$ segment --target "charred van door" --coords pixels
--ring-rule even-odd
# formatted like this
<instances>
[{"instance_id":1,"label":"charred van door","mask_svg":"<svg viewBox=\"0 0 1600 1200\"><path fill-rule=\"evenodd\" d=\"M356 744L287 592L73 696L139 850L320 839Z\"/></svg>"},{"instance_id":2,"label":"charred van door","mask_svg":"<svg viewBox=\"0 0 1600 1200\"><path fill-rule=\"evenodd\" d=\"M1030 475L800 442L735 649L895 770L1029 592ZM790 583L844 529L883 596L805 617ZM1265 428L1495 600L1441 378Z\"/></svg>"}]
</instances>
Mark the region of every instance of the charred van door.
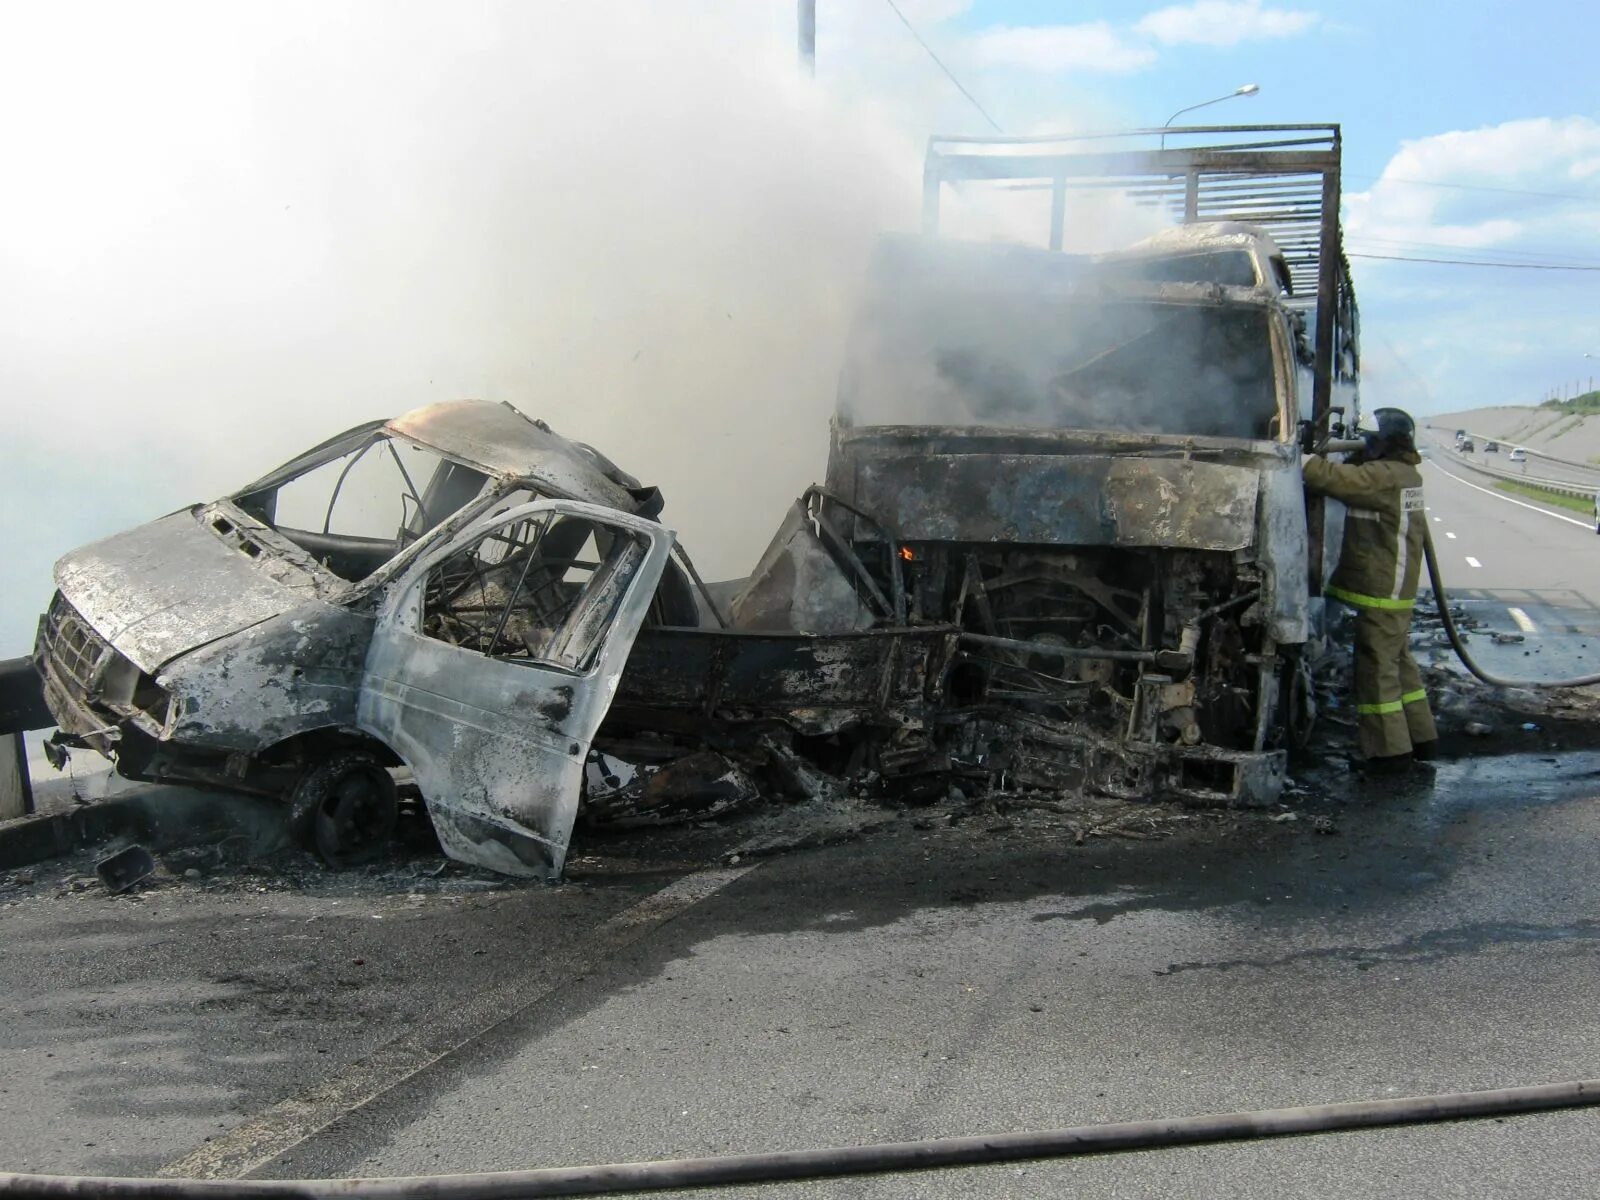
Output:
<instances>
[{"instance_id":1,"label":"charred van door","mask_svg":"<svg viewBox=\"0 0 1600 1200\"><path fill-rule=\"evenodd\" d=\"M673 535L652 522L590 503L541 500L483 519L418 561L391 588L382 607L365 669L359 704L360 727L382 739L410 765L446 852L457 859L513 875L549 877L561 872L577 808L582 769L591 740L604 717L669 556Z\"/></svg>"}]
</instances>

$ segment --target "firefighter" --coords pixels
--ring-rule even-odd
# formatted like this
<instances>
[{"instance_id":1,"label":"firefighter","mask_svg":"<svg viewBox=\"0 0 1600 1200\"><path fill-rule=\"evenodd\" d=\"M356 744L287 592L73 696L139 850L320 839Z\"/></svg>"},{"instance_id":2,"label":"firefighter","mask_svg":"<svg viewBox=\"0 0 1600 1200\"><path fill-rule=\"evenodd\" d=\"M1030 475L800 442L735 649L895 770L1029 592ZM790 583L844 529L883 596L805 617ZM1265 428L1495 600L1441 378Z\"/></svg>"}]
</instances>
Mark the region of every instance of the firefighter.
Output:
<instances>
[{"instance_id":1,"label":"firefighter","mask_svg":"<svg viewBox=\"0 0 1600 1200\"><path fill-rule=\"evenodd\" d=\"M1366 447L1340 464L1314 454L1304 459L1304 480L1308 490L1338 499L1348 506L1339 563L1325 590L1327 596L1348 604L1356 611L1355 692L1360 750L1370 768L1380 771L1405 768L1412 761L1436 758L1438 736L1424 686L1408 645L1412 611L1424 557L1425 509L1413 419L1399 408L1380 408L1373 413L1378 430L1362 435Z\"/></svg>"}]
</instances>

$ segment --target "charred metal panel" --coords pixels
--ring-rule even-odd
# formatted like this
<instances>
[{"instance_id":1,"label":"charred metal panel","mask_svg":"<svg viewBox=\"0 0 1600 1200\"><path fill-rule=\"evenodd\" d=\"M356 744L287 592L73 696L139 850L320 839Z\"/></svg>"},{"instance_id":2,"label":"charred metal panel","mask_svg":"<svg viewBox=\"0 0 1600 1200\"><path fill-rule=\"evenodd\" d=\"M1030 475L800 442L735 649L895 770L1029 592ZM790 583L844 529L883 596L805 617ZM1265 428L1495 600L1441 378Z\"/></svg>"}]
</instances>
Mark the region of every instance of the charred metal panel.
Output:
<instances>
[{"instance_id":1,"label":"charred metal panel","mask_svg":"<svg viewBox=\"0 0 1600 1200\"><path fill-rule=\"evenodd\" d=\"M1280 645L1294 645L1307 641L1310 631L1308 608L1308 542L1305 495L1298 464L1286 464L1279 469L1262 471L1262 497L1257 559L1263 582L1265 611L1270 637Z\"/></svg>"},{"instance_id":2,"label":"charred metal panel","mask_svg":"<svg viewBox=\"0 0 1600 1200\"><path fill-rule=\"evenodd\" d=\"M366 666L358 709L358 725L390 746L410 766L446 853L455 858L515 876L554 877L561 872L578 805L584 763L591 741L611 703L634 640L646 616L670 552L672 534L653 522L596 506L568 501L537 501L468 526L414 565L390 592L380 612ZM592 606L609 613L587 667L577 671L539 660L498 658L420 633L427 574L439 563L493 531L544 513L569 514L626 530L645 545L644 555L627 578L611 573L600 586L626 588L616 601Z\"/></svg>"},{"instance_id":3,"label":"charred metal panel","mask_svg":"<svg viewBox=\"0 0 1600 1200\"><path fill-rule=\"evenodd\" d=\"M426 406L389 421L385 429L493 475L521 478L540 483L556 494L633 512L636 503L629 490L638 487L638 482L620 471L604 457L589 448L556 434L544 422L532 420L510 405L460 399Z\"/></svg>"},{"instance_id":4,"label":"charred metal panel","mask_svg":"<svg viewBox=\"0 0 1600 1200\"><path fill-rule=\"evenodd\" d=\"M878 455L858 462L854 502L898 530L907 541L983 542L1140 547L1237 551L1254 543L1258 475L1256 470L1195 461L1079 455L974 454Z\"/></svg>"},{"instance_id":5,"label":"charred metal panel","mask_svg":"<svg viewBox=\"0 0 1600 1200\"><path fill-rule=\"evenodd\" d=\"M733 600L729 610L733 626L744 630L831 633L865 629L873 623L873 615L862 602L849 578L819 539L804 508L798 502L791 506L785 519L749 579Z\"/></svg>"},{"instance_id":6,"label":"charred metal panel","mask_svg":"<svg viewBox=\"0 0 1600 1200\"><path fill-rule=\"evenodd\" d=\"M297 734L329 727L354 727L362 673L374 627L372 616L315 600L295 610L178 659L159 675L159 683L172 694L172 713L165 738L178 744L256 753Z\"/></svg>"},{"instance_id":7,"label":"charred metal panel","mask_svg":"<svg viewBox=\"0 0 1600 1200\"><path fill-rule=\"evenodd\" d=\"M96 632L142 670L152 673L175 656L252 626L318 597L324 585L318 575L266 552L253 555L215 533L202 519L206 509L183 510L141 527L83 547L59 560L54 571L57 585L79 614Z\"/></svg>"},{"instance_id":8,"label":"charred metal panel","mask_svg":"<svg viewBox=\"0 0 1600 1200\"><path fill-rule=\"evenodd\" d=\"M676 713L731 720L778 719L805 733L826 733L866 722L885 721L920 729L930 708L942 700L945 674L960 635L953 628L884 629L829 635L813 635L677 629L645 629L638 638L616 698L617 724L649 727L657 722L650 714Z\"/></svg>"}]
</instances>

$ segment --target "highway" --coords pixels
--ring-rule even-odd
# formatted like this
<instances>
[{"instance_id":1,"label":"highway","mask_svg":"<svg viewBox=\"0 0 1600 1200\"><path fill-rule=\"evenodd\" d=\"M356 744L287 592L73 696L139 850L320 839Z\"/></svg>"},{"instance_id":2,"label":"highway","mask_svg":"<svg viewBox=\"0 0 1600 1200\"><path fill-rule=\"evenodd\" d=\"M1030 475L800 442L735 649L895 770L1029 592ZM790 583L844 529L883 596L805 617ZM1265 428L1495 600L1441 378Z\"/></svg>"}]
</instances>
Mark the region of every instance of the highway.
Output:
<instances>
[{"instance_id":1,"label":"highway","mask_svg":"<svg viewBox=\"0 0 1600 1200\"><path fill-rule=\"evenodd\" d=\"M515 887L422 870L369 882L313 873L301 881L204 871L119 900L47 871L0 881L7 928L0 960L0 1051L15 1068L0 1085L6 1168L267 1177L466 1171L852 1144L1600 1077L1600 1029L1593 1016L1599 925L1600 753L1568 732L1516 732L1518 753L1445 760L1435 774L1375 785L1331 765L1332 799L1276 813L1185 815L1175 836L1083 837L1026 807L876 811L871 835L770 857L733 854L734 828L650 831L625 840L582 839L566 885ZM740 1191L770 1197L1349 1197L1592 1194L1597 1117L1593 1110L1423 1128ZM1506 647L1474 634L1481 656L1504 673L1560 675L1600 664L1600 539L1584 521L1507 498L1435 460L1424 466L1429 522L1452 590L1487 627L1526 637Z\"/></svg>"},{"instance_id":2,"label":"highway","mask_svg":"<svg viewBox=\"0 0 1600 1200\"><path fill-rule=\"evenodd\" d=\"M1474 653L1488 669L1516 677L1555 678L1600 669L1600 538L1581 514L1542 505L1495 490L1489 480L1465 470L1436 452L1423 466L1430 526L1448 594L1492 630L1525 635L1522 645L1498 646L1481 637L1473 642Z\"/></svg>"}]
</instances>

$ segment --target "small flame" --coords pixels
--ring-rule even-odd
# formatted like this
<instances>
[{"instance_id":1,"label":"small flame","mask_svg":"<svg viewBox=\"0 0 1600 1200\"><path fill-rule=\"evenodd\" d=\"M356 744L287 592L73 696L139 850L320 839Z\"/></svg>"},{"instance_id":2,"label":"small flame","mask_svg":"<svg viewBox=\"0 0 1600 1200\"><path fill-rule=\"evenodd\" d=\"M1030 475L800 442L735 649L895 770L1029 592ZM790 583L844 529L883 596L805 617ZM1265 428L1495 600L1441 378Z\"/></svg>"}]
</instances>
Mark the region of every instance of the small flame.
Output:
<instances>
[{"instance_id":1,"label":"small flame","mask_svg":"<svg viewBox=\"0 0 1600 1200\"><path fill-rule=\"evenodd\" d=\"M906 561L914 561L916 557L915 553L911 547L907 546L902 546L899 552L902 559Z\"/></svg>"}]
</instances>

